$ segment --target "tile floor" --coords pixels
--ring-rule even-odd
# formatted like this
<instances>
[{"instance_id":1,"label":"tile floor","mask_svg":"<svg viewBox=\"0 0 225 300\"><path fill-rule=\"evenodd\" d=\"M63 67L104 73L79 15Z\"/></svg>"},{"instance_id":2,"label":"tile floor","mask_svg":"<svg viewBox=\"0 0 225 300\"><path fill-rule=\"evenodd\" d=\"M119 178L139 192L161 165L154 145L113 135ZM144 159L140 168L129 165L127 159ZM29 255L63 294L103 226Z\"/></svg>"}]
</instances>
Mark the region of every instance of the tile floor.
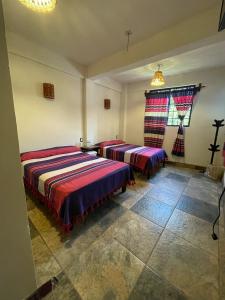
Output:
<instances>
[{"instance_id":1,"label":"tile floor","mask_svg":"<svg viewBox=\"0 0 225 300\"><path fill-rule=\"evenodd\" d=\"M57 276L59 283L52 294L48 295L45 299L70 300L76 299L93 300L131 299L162 300L172 299L215 300L219 299L219 283L221 279L219 275L224 268L218 256L218 241L211 240L211 223L218 212L216 207L220 185L206 178L196 170L168 166L163 168L152 178L148 182L141 174L136 174L136 185L128 188L125 194L119 192L101 207L91 214L83 224L75 228L70 236L63 236L45 208L28 198L29 222L37 280L39 286L45 282L53 276Z\"/></svg>"}]
</instances>

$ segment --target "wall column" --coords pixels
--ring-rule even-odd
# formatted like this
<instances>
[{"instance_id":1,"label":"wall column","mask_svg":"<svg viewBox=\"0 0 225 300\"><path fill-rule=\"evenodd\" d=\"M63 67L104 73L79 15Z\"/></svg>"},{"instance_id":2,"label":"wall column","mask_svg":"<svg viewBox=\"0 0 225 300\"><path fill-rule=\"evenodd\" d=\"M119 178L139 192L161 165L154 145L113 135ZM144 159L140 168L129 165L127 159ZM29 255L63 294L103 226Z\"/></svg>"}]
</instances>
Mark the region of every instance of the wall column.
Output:
<instances>
[{"instance_id":1,"label":"wall column","mask_svg":"<svg viewBox=\"0 0 225 300\"><path fill-rule=\"evenodd\" d=\"M19 149L16 122L14 108L12 91L5 35L5 29L2 5L2 0L0 0L0 70L1 74L0 87L0 139L1 143L0 152L0 206L0 239L1 243L0 252L0 299L15 300L23 299L32 293L36 288L35 275L31 247L31 242L29 232L26 203L21 174L21 169L19 157Z\"/></svg>"}]
</instances>

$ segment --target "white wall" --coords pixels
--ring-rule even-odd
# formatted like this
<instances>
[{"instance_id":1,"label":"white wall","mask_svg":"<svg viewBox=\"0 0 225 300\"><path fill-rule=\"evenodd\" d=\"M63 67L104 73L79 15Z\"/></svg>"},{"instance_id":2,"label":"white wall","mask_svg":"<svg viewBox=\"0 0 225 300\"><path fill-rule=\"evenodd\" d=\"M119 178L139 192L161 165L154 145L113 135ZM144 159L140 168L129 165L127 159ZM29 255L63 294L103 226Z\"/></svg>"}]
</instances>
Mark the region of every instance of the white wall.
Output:
<instances>
[{"instance_id":1,"label":"white wall","mask_svg":"<svg viewBox=\"0 0 225 300\"><path fill-rule=\"evenodd\" d=\"M85 67L76 64L60 56L13 33L7 33L7 39L13 90L20 149L21 152L37 149L61 145L79 144L80 137L87 138L91 143L114 138L119 135L120 119L121 112L120 111L122 85L106 77L96 81L88 80L83 80L86 72ZM42 82L54 83L55 89L55 101L47 100L42 96ZM111 101L111 109L107 110L104 109L104 99L108 97Z\"/></svg>"},{"instance_id":2,"label":"white wall","mask_svg":"<svg viewBox=\"0 0 225 300\"><path fill-rule=\"evenodd\" d=\"M21 170L19 158L19 150L15 116L9 70L5 37L5 33L2 10L2 1L0 1L0 70L1 74L0 87L0 97L1 101L0 118L0 134L1 138L0 157L0 187L1 193L0 200L1 204L0 215L0 239L1 243L0 252L0 299L11 300L17 300L24 299L32 293L36 287L34 268L32 258L31 243L29 233L25 196L21 178Z\"/></svg>"},{"instance_id":3,"label":"white wall","mask_svg":"<svg viewBox=\"0 0 225 300\"><path fill-rule=\"evenodd\" d=\"M62 145L78 144L82 133L82 75L72 63L43 48L12 34L8 34L8 47L14 99L15 110L19 137L20 152ZM54 101L43 98L42 91L42 82L54 83L55 89L55 97Z\"/></svg>"},{"instance_id":4,"label":"white wall","mask_svg":"<svg viewBox=\"0 0 225 300\"><path fill-rule=\"evenodd\" d=\"M214 119L221 119L225 118L225 68L219 68L215 69L210 69L189 73L168 77L166 79L167 87L202 83L207 86L198 94L196 103L193 109L190 127L185 129L185 158L178 158L171 155L172 148L177 131L177 127L167 127L163 146L169 156L169 160L174 161L178 161L201 166L206 166L209 162L211 153L208 150L209 145L214 141L215 128L211 126ZM150 89L149 82L145 81L127 84L126 106L125 113L125 138L127 142L137 144L143 145L144 137L144 114L145 100L144 91ZM218 143L222 146L225 140L225 126L221 130L220 128ZM215 163L222 163L222 152L215 154Z\"/></svg>"},{"instance_id":5,"label":"white wall","mask_svg":"<svg viewBox=\"0 0 225 300\"><path fill-rule=\"evenodd\" d=\"M86 80L86 107L87 129L87 140L93 143L99 142L105 140L116 139L117 136L119 136L120 118L121 95L122 89L121 85L109 79L98 80L99 81ZM104 99L106 98L111 100L111 108L106 110L104 107Z\"/></svg>"}]
</instances>

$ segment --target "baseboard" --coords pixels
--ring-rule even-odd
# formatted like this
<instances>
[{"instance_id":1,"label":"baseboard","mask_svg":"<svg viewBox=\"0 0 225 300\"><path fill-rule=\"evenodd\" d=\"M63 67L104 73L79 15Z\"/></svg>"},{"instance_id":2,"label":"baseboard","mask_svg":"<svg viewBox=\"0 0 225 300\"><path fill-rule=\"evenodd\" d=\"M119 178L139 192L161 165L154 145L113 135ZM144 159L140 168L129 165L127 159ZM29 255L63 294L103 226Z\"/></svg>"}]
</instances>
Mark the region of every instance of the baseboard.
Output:
<instances>
[{"instance_id":1,"label":"baseboard","mask_svg":"<svg viewBox=\"0 0 225 300\"><path fill-rule=\"evenodd\" d=\"M206 168L207 167L201 166L190 164L184 163L172 161L167 161L167 164L176 166L185 168L189 168L197 170L204 172L205 172Z\"/></svg>"}]
</instances>

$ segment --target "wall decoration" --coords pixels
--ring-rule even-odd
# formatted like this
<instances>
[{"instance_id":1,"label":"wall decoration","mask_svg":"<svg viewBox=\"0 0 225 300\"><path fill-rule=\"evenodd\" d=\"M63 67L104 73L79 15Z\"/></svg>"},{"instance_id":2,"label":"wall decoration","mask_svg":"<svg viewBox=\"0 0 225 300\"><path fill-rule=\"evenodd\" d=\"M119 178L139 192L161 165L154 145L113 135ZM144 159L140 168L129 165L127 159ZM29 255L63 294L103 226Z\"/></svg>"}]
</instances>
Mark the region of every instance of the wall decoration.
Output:
<instances>
[{"instance_id":1,"label":"wall decoration","mask_svg":"<svg viewBox=\"0 0 225 300\"><path fill-rule=\"evenodd\" d=\"M54 85L50 83L43 83L43 94L44 98L53 99L55 99L54 90Z\"/></svg>"},{"instance_id":2,"label":"wall decoration","mask_svg":"<svg viewBox=\"0 0 225 300\"><path fill-rule=\"evenodd\" d=\"M110 109L110 99L104 99L104 108L106 109Z\"/></svg>"}]
</instances>

